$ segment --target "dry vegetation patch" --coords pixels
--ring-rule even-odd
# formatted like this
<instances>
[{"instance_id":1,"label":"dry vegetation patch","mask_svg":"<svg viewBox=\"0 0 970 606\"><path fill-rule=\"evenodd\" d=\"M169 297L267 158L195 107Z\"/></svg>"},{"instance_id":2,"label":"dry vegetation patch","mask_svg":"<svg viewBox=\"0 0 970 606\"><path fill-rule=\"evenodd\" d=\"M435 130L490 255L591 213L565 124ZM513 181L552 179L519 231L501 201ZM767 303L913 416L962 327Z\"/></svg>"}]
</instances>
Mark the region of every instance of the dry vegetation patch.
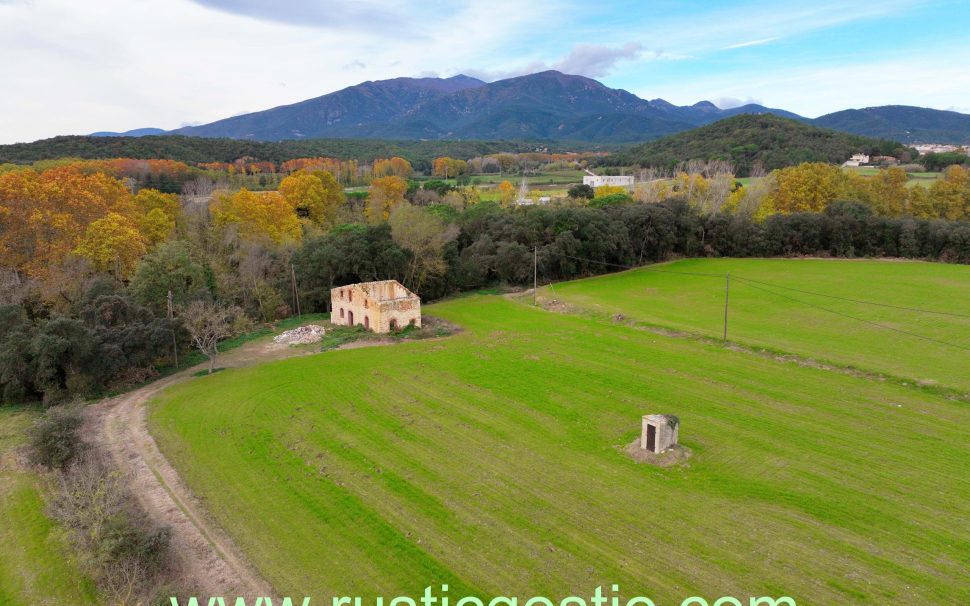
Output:
<instances>
[{"instance_id":1,"label":"dry vegetation patch","mask_svg":"<svg viewBox=\"0 0 970 606\"><path fill-rule=\"evenodd\" d=\"M690 466L687 460L692 456L692 450L688 447L678 444L660 453L655 453L640 447L640 439L638 438L622 449L624 453L638 463L644 463L664 468L682 465L686 467Z\"/></svg>"}]
</instances>

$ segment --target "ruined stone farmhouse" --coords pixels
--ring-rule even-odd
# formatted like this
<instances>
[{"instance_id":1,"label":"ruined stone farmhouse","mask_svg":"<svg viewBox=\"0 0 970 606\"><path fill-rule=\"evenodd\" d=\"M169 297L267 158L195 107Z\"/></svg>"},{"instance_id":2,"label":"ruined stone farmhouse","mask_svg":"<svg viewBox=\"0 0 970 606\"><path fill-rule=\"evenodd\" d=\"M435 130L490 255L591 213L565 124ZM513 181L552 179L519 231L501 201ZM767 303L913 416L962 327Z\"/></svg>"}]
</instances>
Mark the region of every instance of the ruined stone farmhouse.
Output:
<instances>
[{"instance_id":1,"label":"ruined stone farmhouse","mask_svg":"<svg viewBox=\"0 0 970 606\"><path fill-rule=\"evenodd\" d=\"M419 297L395 280L380 281L345 285L331 290L331 322L336 325L347 326L361 325L368 329L378 333L386 333L411 325L421 327L421 302Z\"/></svg>"}]
</instances>

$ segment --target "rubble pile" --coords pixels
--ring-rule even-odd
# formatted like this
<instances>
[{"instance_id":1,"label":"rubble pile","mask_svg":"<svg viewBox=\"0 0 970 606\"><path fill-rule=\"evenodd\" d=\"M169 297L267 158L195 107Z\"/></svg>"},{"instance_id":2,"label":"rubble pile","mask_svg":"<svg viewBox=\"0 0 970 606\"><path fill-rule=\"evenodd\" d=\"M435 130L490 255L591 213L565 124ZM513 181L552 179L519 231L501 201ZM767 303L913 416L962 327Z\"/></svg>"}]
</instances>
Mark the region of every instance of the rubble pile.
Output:
<instances>
[{"instance_id":1,"label":"rubble pile","mask_svg":"<svg viewBox=\"0 0 970 606\"><path fill-rule=\"evenodd\" d=\"M284 332L273 338L274 342L278 344L293 345L309 344L319 342L325 334L325 330L322 326L316 325L306 325L290 330Z\"/></svg>"}]
</instances>

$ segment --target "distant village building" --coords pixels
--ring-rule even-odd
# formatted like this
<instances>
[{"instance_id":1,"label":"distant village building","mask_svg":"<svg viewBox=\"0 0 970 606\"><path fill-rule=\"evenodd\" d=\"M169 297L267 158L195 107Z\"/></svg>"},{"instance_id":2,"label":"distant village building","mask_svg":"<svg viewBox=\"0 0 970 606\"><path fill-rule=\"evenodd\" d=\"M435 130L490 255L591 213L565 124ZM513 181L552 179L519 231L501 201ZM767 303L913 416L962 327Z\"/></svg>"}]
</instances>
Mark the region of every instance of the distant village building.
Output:
<instances>
[{"instance_id":1,"label":"distant village building","mask_svg":"<svg viewBox=\"0 0 970 606\"><path fill-rule=\"evenodd\" d=\"M680 419L672 415L644 415L640 437L640 448L658 454L677 445L677 439L680 427Z\"/></svg>"},{"instance_id":2,"label":"distant village building","mask_svg":"<svg viewBox=\"0 0 970 606\"><path fill-rule=\"evenodd\" d=\"M387 280L347 285L331 289L331 322L336 325L345 326L362 326L377 333L386 333L403 328L408 325L421 326L421 302L419 297L395 280Z\"/></svg>"},{"instance_id":3,"label":"distant village building","mask_svg":"<svg viewBox=\"0 0 970 606\"><path fill-rule=\"evenodd\" d=\"M585 175L583 178L583 184L594 188L602 186L611 186L632 187L634 184L634 176L613 176Z\"/></svg>"},{"instance_id":4,"label":"distant village building","mask_svg":"<svg viewBox=\"0 0 970 606\"><path fill-rule=\"evenodd\" d=\"M523 177L521 182L516 201L516 204L526 206L536 204L546 204L552 201L550 196L539 196L535 197L530 195L529 189L525 177Z\"/></svg>"},{"instance_id":5,"label":"distant village building","mask_svg":"<svg viewBox=\"0 0 970 606\"><path fill-rule=\"evenodd\" d=\"M924 144L916 144L912 146L922 155L929 153L945 153L949 152L960 151L962 148L956 145L942 144L935 144L928 143Z\"/></svg>"},{"instance_id":6,"label":"distant village building","mask_svg":"<svg viewBox=\"0 0 970 606\"><path fill-rule=\"evenodd\" d=\"M535 198L522 198L517 200L517 204L523 206L530 206L536 204L547 204L551 202L552 198L549 196L540 196Z\"/></svg>"},{"instance_id":7,"label":"distant village building","mask_svg":"<svg viewBox=\"0 0 970 606\"><path fill-rule=\"evenodd\" d=\"M862 165L869 164L870 158L867 154L859 154L855 154L848 160L842 165L848 167L857 167Z\"/></svg>"}]
</instances>

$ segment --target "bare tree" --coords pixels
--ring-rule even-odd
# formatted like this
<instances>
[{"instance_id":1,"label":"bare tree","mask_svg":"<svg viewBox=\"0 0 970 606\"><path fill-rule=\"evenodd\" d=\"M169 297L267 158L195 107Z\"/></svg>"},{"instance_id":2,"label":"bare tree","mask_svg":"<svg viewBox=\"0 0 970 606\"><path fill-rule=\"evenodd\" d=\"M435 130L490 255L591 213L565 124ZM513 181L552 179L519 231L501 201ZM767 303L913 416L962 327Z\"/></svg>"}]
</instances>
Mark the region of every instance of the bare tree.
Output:
<instances>
[{"instance_id":1,"label":"bare tree","mask_svg":"<svg viewBox=\"0 0 970 606\"><path fill-rule=\"evenodd\" d=\"M703 197L701 204L701 210L712 215L719 213L730 195L735 183L733 175L729 173L718 173L711 177Z\"/></svg>"},{"instance_id":2,"label":"bare tree","mask_svg":"<svg viewBox=\"0 0 970 606\"><path fill-rule=\"evenodd\" d=\"M647 203L658 203L664 200L669 194L670 186L669 181L671 177L668 171L651 167L641 169L637 178L637 182L634 188L634 197L637 201Z\"/></svg>"},{"instance_id":3,"label":"bare tree","mask_svg":"<svg viewBox=\"0 0 970 606\"><path fill-rule=\"evenodd\" d=\"M419 290L427 277L443 273L447 266L443 256L445 246L458 236L459 228L453 224L446 224L436 216L419 207L413 206L405 203L399 206L392 212L389 220L392 230L392 238L400 246L412 252L412 257L405 282L414 290Z\"/></svg>"},{"instance_id":4,"label":"bare tree","mask_svg":"<svg viewBox=\"0 0 970 606\"><path fill-rule=\"evenodd\" d=\"M193 301L181 312L181 320L191 336L193 343L199 351L209 358L209 375L214 371L219 342L235 334L237 322L243 317L242 310L235 306L224 306L203 301Z\"/></svg>"},{"instance_id":5,"label":"bare tree","mask_svg":"<svg viewBox=\"0 0 970 606\"><path fill-rule=\"evenodd\" d=\"M768 174L763 164L762 164L760 160L754 162L749 172L749 178L756 179L764 177Z\"/></svg>"},{"instance_id":6,"label":"bare tree","mask_svg":"<svg viewBox=\"0 0 970 606\"><path fill-rule=\"evenodd\" d=\"M745 186L742 191L743 195L739 203L738 213L750 217L755 216L761 208L763 202L774 190L776 185L775 176L771 173L764 175L762 170L763 176L756 177L752 175L749 185Z\"/></svg>"}]
</instances>

